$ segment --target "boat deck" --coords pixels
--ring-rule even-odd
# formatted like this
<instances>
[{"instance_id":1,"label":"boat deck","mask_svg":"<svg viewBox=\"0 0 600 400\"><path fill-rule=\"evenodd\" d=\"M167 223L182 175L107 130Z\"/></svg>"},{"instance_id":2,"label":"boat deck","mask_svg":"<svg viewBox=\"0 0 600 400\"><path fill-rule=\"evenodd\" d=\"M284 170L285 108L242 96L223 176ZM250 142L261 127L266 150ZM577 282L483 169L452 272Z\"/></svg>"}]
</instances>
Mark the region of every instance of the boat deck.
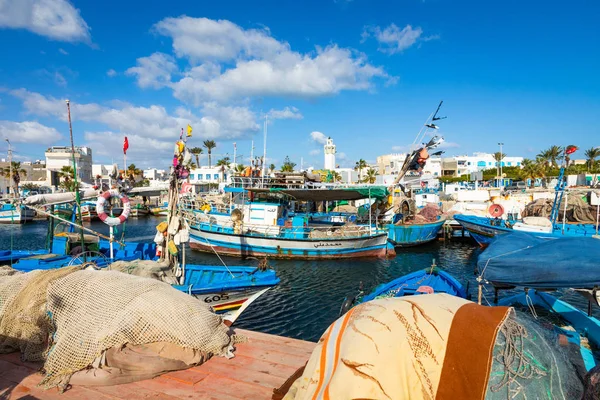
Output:
<instances>
[{"instance_id":1,"label":"boat deck","mask_svg":"<svg viewBox=\"0 0 600 400\"><path fill-rule=\"evenodd\" d=\"M0 355L0 399L55 399L59 400L82 399L216 399L222 400L245 399L270 399L274 388L281 386L296 370L305 364L316 344L311 342L237 329L236 332L246 335L250 341L236 346L235 357L229 360L222 357L211 358L207 363L185 370L170 373L151 379L123 385L94 387L74 387L61 394L56 388L47 390L37 387L42 377L38 372L42 364L21 362L19 353L6 354Z\"/></svg>"}]
</instances>

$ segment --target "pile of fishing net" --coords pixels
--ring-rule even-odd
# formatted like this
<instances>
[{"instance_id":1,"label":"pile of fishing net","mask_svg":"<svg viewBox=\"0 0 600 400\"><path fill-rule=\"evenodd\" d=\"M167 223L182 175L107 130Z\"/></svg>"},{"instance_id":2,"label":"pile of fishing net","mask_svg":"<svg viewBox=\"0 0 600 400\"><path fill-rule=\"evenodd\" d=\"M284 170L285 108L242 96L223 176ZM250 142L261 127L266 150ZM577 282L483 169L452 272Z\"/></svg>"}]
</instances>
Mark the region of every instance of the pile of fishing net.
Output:
<instances>
[{"instance_id":1,"label":"pile of fishing net","mask_svg":"<svg viewBox=\"0 0 600 400\"><path fill-rule=\"evenodd\" d=\"M231 334L219 317L208 306L162 282L112 271L81 270L79 266L52 270L21 273L5 268L0 269L0 353L20 351L24 361L44 361L42 386L66 388L69 383L81 385L111 385L151 378L169 371L183 369L203 362L212 356L232 357L233 344L241 339Z\"/></svg>"},{"instance_id":2,"label":"pile of fishing net","mask_svg":"<svg viewBox=\"0 0 600 400\"><path fill-rule=\"evenodd\" d=\"M365 235L369 233L369 227L365 226L361 226L350 223L345 224L345 225L337 227L332 227L324 230L320 229L312 229L309 234L310 239L344 238L348 238L361 236Z\"/></svg>"},{"instance_id":3,"label":"pile of fishing net","mask_svg":"<svg viewBox=\"0 0 600 400\"><path fill-rule=\"evenodd\" d=\"M179 284L174 270L167 261L139 260L134 260L132 261L117 261L112 263L108 268L108 270L116 271L136 276L154 279L173 285Z\"/></svg>"},{"instance_id":4,"label":"pile of fishing net","mask_svg":"<svg viewBox=\"0 0 600 400\"><path fill-rule=\"evenodd\" d=\"M588 223L592 224L596 222L596 218L597 206L590 205L581 197L574 195L564 196L558 208L558 221L563 221L563 215L566 215L566 222ZM521 216L525 217L529 216L544 217L550 217L552 211L553 199L538 199L525 206ZM567 197L566 214L565 211L565 197Z\"/></svg>"},{"instance_id":5,"label":"pile of fishing net","mask_svg":"<svg viewBox=\"0 0 600 400\"><path fill-rule=\"evenodd\" d=\"M578 347L550 325L546 326L524 313L519 315L513 308L480 306L467 300L445 294L426 295L379 299L363 303L351 309L331 325L320 339L305 367L292 376L282 387L274 391L273 399L293 399L300 400L316 398L347 399L434 399L525 399L542 398L581 399L585 369L572 360L582 360Z\"/></svg>"},{"instance_id":6,"label":"pile of fishing net","mask_svg":"<svg viewBox=\"0 0 600 400\"><path fill-rule=\"evenodd\" d=\"M411 219L405 222L405 224L420 224L436 222L442 214L440 207L436 204L432 203L427 203L423 208L419 210L417 214Z\"/></svg>"}]
</instances>

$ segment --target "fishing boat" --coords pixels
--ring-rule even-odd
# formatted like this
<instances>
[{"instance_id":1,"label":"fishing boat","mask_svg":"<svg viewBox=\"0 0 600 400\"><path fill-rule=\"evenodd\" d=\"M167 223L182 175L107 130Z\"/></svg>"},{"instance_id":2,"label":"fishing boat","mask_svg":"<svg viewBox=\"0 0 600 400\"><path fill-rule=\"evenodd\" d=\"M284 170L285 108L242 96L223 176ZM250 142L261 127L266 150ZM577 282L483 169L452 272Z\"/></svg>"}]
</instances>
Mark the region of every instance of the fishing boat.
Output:
<instances>
[{"instance_id":1,"label":"fishing boat","mask_svg":"<svg viewBox=\"0 0 600 400\"><path fill-rule=\"evenodd\" d=\"M597 365L598 354L592 354L592 349L600 349L600 321L592 315L592 306L600 304L597 292L600 279L600 240L592 237L576 238L560 238L550 241L524 233L514 232L497 238L478 258L477 267L481 301L481 288L484 283L490 283L495 289L494 304L520 307L524 312L533 314L536 319L547 320L554 326L557 333L566 337L569 343L577 345L588 371ZM586 313L546 292L573 289L587 300L588 308ZM499 299L498 292L502 289L526 288L519 293ZM584 341L589 341L592 346L586 345Z\"/></svg>"},{"instance_id":2,"label":"fishing boat","mask_svg":"<svg viewBox=\"0 0 600 400\"><path fill-rule=\"evenodd\" d=\"M165 217L168 215L168 203L163 203L165 204L156 207L152 207L149 209L149 213L154 216L158 216Z\"/></svg>"},{"instance_id":3,"label":"fishing boat","mask_svg":"<svg viewBox=\"0 0 600 400\"><path fill-rule=\"evenodd\" d=\"M0 223L13 224L17 224L32 221L36 214L35 211L29 209L12 201L8 200L9 201L3 201L0 210Z\"/></svg>"},{"instance_id":4,"label":"fishing boat","mask_svg":"<svg viewBox=\"0 0 600 400\"><path fill-rule=\"evenodd\" d=\"M394 247L387 242L387 232L374 225L310 226L308 217L303 215L288 217L293 202L322 202L387 197L387 189L379 187L351 187L333 189L247 189L248 199L243 198L230 213L202 212L198 210L185 213L190 229L190 247L195 250L239 257L263 257L287 259L315 259L369 257L395 257Z\"/></svg>"},{"instance_id":5,"label":"fishing boat","mask_svg":"<svg viewBox=\"0 0 600 400\"><path fill-rule=\"evenodd\" d=\"M74 208L72 204L65 203L61 204L54 205L54 208L53 215L66 219L71 220L73 216L73 210ZM49 196L51 195L47 195L45 196Z\"/></svg>"},{"instance_id":6,"label":"fishing boat","mask_svg":"<svg viewBox=\"0 0 600 400\"><path fill-rule=\"evenodd\" d=\"M598 234L598 219L595 224L570 223L566 221L566 211L568 194L565 189L567 183L564 175L567 156L577 151L577 146L567 146L563 153L563 159L556 185L554 200L549 218L543 217L525 217L519 220L515 219L509 214L505 215L504 208L498 204L492 204L488 210L490 217L457 214L454 218L482 247L486 247L498 236L517 231L524 232L537 238L546 239L553 239L574 237L581 238L591 237ZM559 216L562 212L562 222L558 221ZM563 210L559 209L564 200Z\"/></svg>"},{"instance_id":7,"label":"fishing boat","mask_svg":"<svg viewBox=\"0 0 600 400\"><path fill-rule=\"evenodd\" d=\"M378 286L368 295L365 296L361 288L356 296L345 298L339 313L343 314L356 305L379 298L398 297L438 293L444 293L462 298L469 298L468 293L468 283L466 288L457 280L453 276L437 267L434 260L431 267L408 274L398 278L392 281Z\"/></svg>"},{"instance_id":8,"label":"fishing boat","mask_svg":"<svg viewBox=\"0 0 600 400\"><path fill-rule=\"evenodd\" d=\"M96 204L93 202L87 201L81 203L81 208L82 220L85 221L92 221L98 219L98 215L96 211Z\"/></svg>"},{"instance_id":9,"label":"fishing boat","mask_svg":"<svg viewBox=\"0 0 600 400\"><path fill-rule=\"evenodd\" d=\"M41 249L43 250L0 250L0 263L7 263L11 264L23 258L39 255L47 254L48 250Z\"/></svg>"},{"instance_id":10,"label":"fishing boat","mask_svg":"<svg viewBox=\"0 0 600 400\"><path fill-rule=\"evenodd\" d=\"M384 225L384 229L387 229L389 240L395 247L410 247L427 243L436 239L440 230L446 221L445 219L439 219L438 221L429 223L409 224L402 224L398 225L394 224L388 224Z\"/></svg>"},{"instance_id":11,"label":"fishing boat","mask_svg":"<svg viewBox=\"0 0 600 400\"><path fill-rule=\"evenodd\" d=\"M539 290L533 289L529 289L521 293L515 295L500 299L497 304L511 307L520 306L526 312L534 312L538 318L550 317L558 333L566 337L569 343L573 343L578 346L582 358L587 372L598 365L598 354L593 352L591 348L600 349L600 321L596 318L549 294ZM586 345L584 341L588 341L592 346Z\"/></svg>"},{"instance_id":12,"label":"fishing boat","mask_svg":"<svg viewBox=\"0 0 600 400\"><path fill-rule=\"evenodd\" d=\"M130 217L137 218L146 216L149 214L149 210L147 206L143 205L144 204L137 203L131 207L130 213Z\"/></svg>"},{"instance_id":13,"label":"fishing boat","mask_svg":"<svg viewBox=\"0 0 600 400\"><path fill-rule=\"evenodd\" d=\"M257 267L241 266L229 266L225 268L221 266L189 265L185 266L185 273L182 285L172 285L176 289L189 294L208 304L229 323L233 323L242 312L251 304L268 290L280 282L273 270L261 270Z\"/></svg>"},{"instance_id":14,"label":"fishing boat","mask_svg":"<svg viewBox=\"0 0 600 400\"><path fill-rule=\"evenodd\" d=\"M590 224L574 224L570 223L560 224L552 224L550 220L539 217L526 217L519 221L512 221L496 217L483 217L479 216L458 214L454 216L455 220L462 225L477 242L480 246L485 247L489 245L497 236L515 232L521 232L526 233L534 237L549 240L549 239L566 238L572 237L577 238L592 237L596 232L595 226Z\"/></svg>"}]
</instances>

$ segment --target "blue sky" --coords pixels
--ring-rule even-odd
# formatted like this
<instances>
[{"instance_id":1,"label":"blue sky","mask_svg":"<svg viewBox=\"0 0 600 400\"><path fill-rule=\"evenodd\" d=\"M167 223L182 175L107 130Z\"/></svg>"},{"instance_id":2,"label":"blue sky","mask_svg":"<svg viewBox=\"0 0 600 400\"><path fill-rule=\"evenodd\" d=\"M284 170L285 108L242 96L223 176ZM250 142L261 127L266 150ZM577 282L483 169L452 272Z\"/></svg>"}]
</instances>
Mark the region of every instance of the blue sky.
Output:
<instances>
[{"instance_id":1,"label":"blue sky","mask_svg":"<svg viewBox=\"0 0 600 400\"><path fill-rule=\"evenodd\" d=\"M378 155L405 150L439 101L444 100L440 133L446 138L445 155L469 154L476 151L496 152L501 140L508 155L534 157L543 147L574 144L584 149L600 145L600 29L596 19L600 13L599 1L506 1L499 3L465 0L424 0L382 1L377 0L261 1L121 1L1 0L0 9L0 135L10 138L19 160L42 158L46 146L68 144L65 99L71 100L75 143L94 147L94 162L121 161L123 135L129 136L128 161L143 167L167 167L179 129L191 123L194 130L191 144L200 146L205 138L217 140L216 157L232 151L236 141L239 155L250 156L250 140L255 139L256 152L262 152L262 115L269 114L268 158L279 166L287 154L295 163L323 167L322 139L330 135L338 146L338 164L351 167L360 157L373 162Z\"/></svg>"}]
</instances>

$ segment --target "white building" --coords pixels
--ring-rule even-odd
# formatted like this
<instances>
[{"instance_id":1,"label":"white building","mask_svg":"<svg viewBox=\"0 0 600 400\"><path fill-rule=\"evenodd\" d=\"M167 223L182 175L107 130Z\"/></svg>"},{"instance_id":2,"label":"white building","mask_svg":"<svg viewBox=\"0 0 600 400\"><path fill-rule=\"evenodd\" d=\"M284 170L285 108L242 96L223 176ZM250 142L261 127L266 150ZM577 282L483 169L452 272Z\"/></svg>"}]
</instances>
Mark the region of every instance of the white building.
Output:
<instances>
[{"instance_id":1,"label":"white building","mask_svg":"<svg viewBox=\"0 0 600 400\"><path fill-rule=\"evenodd\" d=\"M487 153L473 153L472 156L463 155L463 156L448 157L443 159L445 175L450 175L459 176L468 174L475 172L498 167L499 163L495 159L493 154ZM524 157L510 157L506 156L501 163L502 167L520 167Z\"/></svg>"},{"instance_id":2,"label":"white building","mask_svg":"<svg viewBox=\"0 0 600 400\"><path fill-rule=\"evenodd\" d=\"M45 151L47 176L47 181L57 184L56 180L52 181L52 173L60 171L65 166L72 166L72 156L71 147L61 146L53 146ZM79 181L89 183L93 182L92 167L92 149L88 147L75 147L75 164Z\"/></svg>"},{"instance_id":3,"label":"white building","mask_svg":"<svg viewBox=\"0 0 600 400\"><path fill-rule=\"evenodd\" d=\"M168 176L168 172L164 170L160 170L155 168L151 168L143 171L143 177L151 181L162 181L167 180Z\"/></svg>"},{"instance_id":4,"label":"white building","mask_svg":"<svg viewBox=\"0 0 600 400\"><path fill-rule=\"evenodd\" d=\"M92 167L92 175L94 179L98 176L101 176L101 178L106 179L113 172L113 168L117 165L115 164L105 164L107 165L99 164L93 164Z\"/></svg>"},{"instance_id":5,"label":"white building","mask_svg":"<svg viewBox=\"0 0 600 400\"><path fill-rule=\"evenodd\" d=\"M218 183L227 181L228 177L230 174L230 169L226 169L223 172L220 166L218 167L202 167L194 169L190 171L189 179L191 184L210 183Z\"/></svg>"},{"instance_id":6,"label":"white building","mask_svg":"<svg viewBox=\"0 0 600 400\"><path fill-rule=\"evenodd\" d=\"M336 168L335 161L336 148L331 137L328 137L326 144L324 146L324 170L333 170Z\"/></svg>"}]
</instances>

